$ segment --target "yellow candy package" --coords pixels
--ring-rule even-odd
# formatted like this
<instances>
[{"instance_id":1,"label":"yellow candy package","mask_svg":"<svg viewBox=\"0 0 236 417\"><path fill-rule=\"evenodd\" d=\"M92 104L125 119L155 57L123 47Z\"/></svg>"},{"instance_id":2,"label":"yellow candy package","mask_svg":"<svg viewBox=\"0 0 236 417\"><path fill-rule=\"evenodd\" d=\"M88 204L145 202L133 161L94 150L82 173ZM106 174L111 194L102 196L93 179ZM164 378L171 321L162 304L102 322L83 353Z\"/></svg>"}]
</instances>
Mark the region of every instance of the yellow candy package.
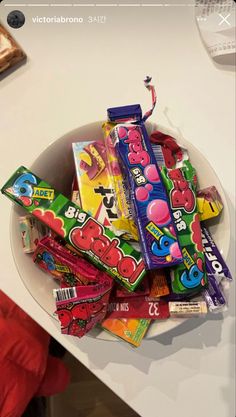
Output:
<instances>
[{"instance_id":1,"label":"yellow candy package","mask_svg":"<svg viewBox=\"0 0 236 417\"><path fill-rule=\"evenodd\" d=\"M129 239L134 237L131 231L129 222L124 222L117 209L116 192L114 185L113 177L110 173L108 159L111 156L107 154L107 150L104 141L85 141L72 144L76 172L76 176L73 184L72 201L96 219L104 226L109 228L117 235Z\"/></svg>"}]
</instances>

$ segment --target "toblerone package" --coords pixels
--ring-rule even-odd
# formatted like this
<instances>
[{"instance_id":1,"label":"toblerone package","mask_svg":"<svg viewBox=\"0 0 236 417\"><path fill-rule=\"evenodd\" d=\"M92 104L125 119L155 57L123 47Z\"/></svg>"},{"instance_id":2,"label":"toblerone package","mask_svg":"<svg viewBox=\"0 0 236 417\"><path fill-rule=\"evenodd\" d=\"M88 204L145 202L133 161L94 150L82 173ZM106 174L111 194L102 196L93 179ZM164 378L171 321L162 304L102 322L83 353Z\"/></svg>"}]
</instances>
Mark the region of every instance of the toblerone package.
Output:
<instances>
[{"instance_id":1,"label":"toblerone package","mask_svg":"<svg viewBox=\"0 0 236 417\"><path fill-rule=\"evenodd\" d=\"M24 167L20 167L11 177L3 187L1 191L9 198L17 203L21 206L60 236L86 258L99 268L105 271L130 291L134 291L146 273L140 251L136 251L131 245L113 234L114 233L102 225L79 207L57 191L50 185L41 179Z\"/></svg>"}]
</instances>

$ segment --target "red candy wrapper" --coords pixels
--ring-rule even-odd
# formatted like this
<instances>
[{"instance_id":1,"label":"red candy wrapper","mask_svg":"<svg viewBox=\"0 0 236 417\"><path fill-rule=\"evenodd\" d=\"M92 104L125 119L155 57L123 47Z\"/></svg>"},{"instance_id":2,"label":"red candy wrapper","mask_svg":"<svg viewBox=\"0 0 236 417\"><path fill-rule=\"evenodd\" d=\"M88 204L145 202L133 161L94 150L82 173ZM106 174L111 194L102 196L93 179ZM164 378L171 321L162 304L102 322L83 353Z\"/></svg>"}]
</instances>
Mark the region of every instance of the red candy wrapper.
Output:
<instances>
[{"instance_id":1,"label":"red candy wrapper","mask_svg":"<svg viewBox=\"0 0 236 417\"><path fill-rule=\"evenodd\" d=\"M102 272L85 260L77 255L73 254L61 244L51 237L45 236L39 243L34 253L33 259L35 263L37 263L39 267L50 273L55 278L59 279L63 286L74 286L98 281Z\"/></svg>"},{"instance_id":2,"label":"red candy wrapper","mask_svg":"<svg viewBox=\"0 0 236 417\"><path fill-rule=\"evenodd\" d=\"M117 298L130 297L135 297L149 295L150 290L149 285L148 277L146 276L140 284L138 288L134 292L130 292L123 287L119 286L117 286L116 291L116 296Z\"/></svg>"},{"instance_id":3,"label":"red candy wrapper","mask_svg":"<svg viewBox=\"0 0 236 417\"><path fill-rule=\"evenodd\" d=\"M108 303L112 286L112 280L106 273L101 273L98 284L93 285L81 286L57 289L54 290L54 295L56 299L56 314L57 314L61 324L61 332L64 334L80 337L84 336L88 332L98 323L102 321L106 315Z\"/></svg>"},{"instance_id":4,"label":"red candy wrapper","mask_svg":"<svg viewBox=\"0 0 236 417\"><path fill-rule=\"evenodd\" d=\"M129 298L115 299L110 302L108 306L108 313L107 318L112 319L122 318L125 319L129 319L133 318L138 319L142 318L145 319L150 319L154 320L159 319L167 319L169 316L169 311L168 304L166 301L148 297L140 296Z\"/></svg>"}]
</instances>

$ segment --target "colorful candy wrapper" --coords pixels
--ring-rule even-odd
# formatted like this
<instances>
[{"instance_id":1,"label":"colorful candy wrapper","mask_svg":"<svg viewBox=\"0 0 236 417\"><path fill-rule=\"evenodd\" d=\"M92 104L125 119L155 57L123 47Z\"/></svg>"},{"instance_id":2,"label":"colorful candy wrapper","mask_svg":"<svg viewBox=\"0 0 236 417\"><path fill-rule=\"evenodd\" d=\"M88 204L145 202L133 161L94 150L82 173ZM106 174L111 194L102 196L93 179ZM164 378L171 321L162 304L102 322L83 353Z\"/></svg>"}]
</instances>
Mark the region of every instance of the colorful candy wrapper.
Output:
<instances>
[{"instance_id":1,"label":"colorful candy wrapper","mask_svg":"<svg viewBox=\"0 0 236 417\"><path fill-rule=\"evenodd\" d=\"M115 336L127 342L136 347L140 346L142 340L150 324L151 320L147 319L105 319L102 323L102 328L110 333Z\"/></svg>"},{"instance_id":2,"label":"colorful candy wrapper","mask_svg":"<svg viewBox=\"0 0 236 417\"><path fill-rule=\"evenodd\" d=\"M97 221L53 188L46 182L41 179L24 167L20 167L7 182L1 190L3 194L23 207L30 213L64 239L80 253L81 253L96 266L105 271L132 292L138 286L145 274L144 263L139 252L126 242L116 236L108 229L103 226Z\"/></svg>"},{"instance_id":3,"label":"colorful candy wrapper","mask_svg":"<svg viewBox=\"0 0 236 417\"><path fill-rule=\"evenodd\" d=\"M205 316L207 313L207 306L205 301L181 301L179 302L169 302L169 307L170 317L173 318L190 318L194 317Z\"/></svg>"},{"instance_id":4,"label":"colorful candy wrapper","mask_svg":"<svg viewBox=\"0 0 236 417\"><path fill-rule=\"evenodd\" d=\"M116 294L116 298L121 298L126 297L124 298L131 297L135 297L149 295L150 291L149 284L148 276L146 275L136 290L132 292L130 292L126 289L124 287L118 286L117 285L115 296Z\"/></svg>"},{"instance_id":5,"label":"colorful candy wrapper","mask_svg":"<svg viewBox=\"0 0 236 417\"><path fill-rule=\"evenodd\" d=\"M162 297L168 295L170 291L169 288L167 281L166 270L164 269L160 269L158 270L150 271L149 274L148 274L152 281L150 293L150 297Z\"/></svg>"},{"instance_id":6,"label":"colorful candy wrapper","mask_svg":"<svg viewBox=\"0 0 236 417\"><path fill-rule=\"evenodd\" d=\"M160 319L166 319L169 317L169 313L168 302L154 298L143 296L133 297L118 299L114 299L110 301L108 306L107 313L107 318L111 319L122 318L128 318L126 319L135 318L135 319L142 318L155 320Z\"/></svg>"},{"instance_id":7,"label":"colorful candy wrapper","mask_svg":"<svg viewBox=\"0 0 236 417\"><path fill-rule=\"evenodd\" d=\"M114 190L116 206L117 211L119 218L112 224L119 230L123 230L126 234L123 236L124 238L138 240L138 235L137 228L134 221L132 217L132 210L131 210L129 197L125 183L124 179L121 172L117 156L115 147L112 141L110 134L111 131L114 127L116 123L106 122L102 125L104 136L104 140L107 152L108 167L112 184Z\"/></svg>"},{"instance_id":8,"label":"colorful candy wrapper","mask_svg":"<svg viewBox=\"0 0 236 417\"><path fill-rule=\"evenodd\" d=\"M215 243L208 229L203 225L201 226L202 242L204 251L206 267L206 271L208 276L217 276L219 281L223 278L225 278L232 281L232 276L226 264Z\"/></svg>"},{"instance_id":9,"label":"colorful candy wrapper","mask_svg":"<svg viewBox=\"0 0 236 417\"><path fill-rule=\"evenodd\" d=\"M176 139L169 135L163 133L159 131L153 131L150 137L150 140L152 144L152 148L159 168L164 166L169 169L173 169L181 167L184 160L188 160L189 158L187 150L182 146L177 143Z\"/></svg>"},{"instance_id":10,"label":"colorful candy wrapper","mask_svg":"<svg viewBox=\"0 0 236 417\"><path fill-rule=\"evenodd\" d=\"M84 336L88 332L98 323L104 319L107 309L112 283L111 279L106 273L101 273L98 284L87 286L79 286L68 288L54 289L54 295L56 299L56 314L57 314L61 324L61 332L64 334L80 337Z\"/></svg>"},{"instance_id":11,"label":"colorful candy wrapper","mask_svg":"<svg viewBox=\"0 0 236 417\"><path fill-rule=\"evenodd\" d=\"M105 145L100 141L93 142L80 142L72 144L74 158L76 170L76 178L78 186L78 192L75 196L74 202L80 205L83 210L87 212L102 224L107 227L111 228L112 222L118 218L115 201L114 191L109 172L106 149Z\"/></svg>"},{"instance_id":12,"label":"colorful candy wrapper","mask_svg":"<svg viewBox=\"0 0 236 417\"><path fill-rule=\"evenodd\" d=\"M85 285L89 283L98 281L99 275L103 273L84 259L76 255L74 255L64 246L51 237L45 236L39 243L34 253L33 260L37 265L61 281L64 285L68 286Z\"/></svg>"},{"instance_id":13,"label":"colorful candy wrapper","mask_svg":"<svg viewBox=\"0 0 236 417\"><path fill-rule=\"evenodd\" d=\"M173 293L188 293L203 289L207 284L207 277L205 269L205 263L202 243L200 223L196 202L196 188L197 184L196 173L190 162L185 160L181 168L170 170L163 166L161 170L161 174L167 190L169 194L170 203L173 213L184 260L183 264L179 265L171 271Z\"/></svg>"},{"instance_id":14,"label":"colorful candy wrapper","mask_svg":"<svg viewBox=\"0 0 236 417\"><path fill-rule=\"evenodd\" d=\"M208 306L209 310L210 311L214 313L222 312L226 310L227 308L227 304L226 299L223 293L223 288L221 287L221 283L218 283L215 277L209 274L208 279L208 287L202 292L202 296L203 296Z\"/></svg>"},{"instance_id":15,"label":"colorful candy wrapper","mask_svg":"<svg viewBox=\"0 0 236 417\"><path fill-rule=\"evenodd\" d=\"M182 262L182 256L178 240L176 236L175 225L169 205L165 188L162 182L160 174L144 123L144 120L152 113L155 103L154 101L153 108L145 114L142 120L133 124L119 124L114 127L111 133L112 140L115 145L122 167L122 172L126 175L130 190L131 201L133 208L133 215L139 231L139 238L145 263L147 269L154 269L167 266L172 266ZM113 109L113 113L116 113L118 118L119 113L124 111L125 107ZM108 108L108 115L112 110Z\"/></svg>"},{"instance_id":16,"label":"colorful candy wrapper","mask_svg":"<svg viewBox=\"0 0 236 417\"><path fill-rule=\"evenodd\" d=\"M19 224L20 228L21 238L24 253L33 253L35 250L39 241L42 237L48 233L48 231L46 227L36 220L33 216L29 215L25 215L27 216L21 216L19 219Z\"/></svg>"},{"instance_id":17,"label":"colorful candy wrapper","mask_svg":"<svg viewBox=\"0 0 236 417\"><path fill-rule=\"evenodd\" d=\"M223 203L221 198L215 186L210 186L197 192L197 202L198 210L200 218L200 221L202 221L210 219L219 215L223 209Z\"/></svg>"},{"instance_id":18,"label":"colorful candy wrapper","mask_svg":"<svg viewBox=\"0 0 236 417\"><path fill-rule=\"evenodd\" d=\"M209 310L212 312L226 311L227 307L227 301L224 292L225 283L228 282L229 284L232 280L232 276L210 233L208 229L202 224L202 240L204 251L206 267L206 271L208 276L209 286L203 291L203 295L208 305Z\"/></svg>"}]
</instances>

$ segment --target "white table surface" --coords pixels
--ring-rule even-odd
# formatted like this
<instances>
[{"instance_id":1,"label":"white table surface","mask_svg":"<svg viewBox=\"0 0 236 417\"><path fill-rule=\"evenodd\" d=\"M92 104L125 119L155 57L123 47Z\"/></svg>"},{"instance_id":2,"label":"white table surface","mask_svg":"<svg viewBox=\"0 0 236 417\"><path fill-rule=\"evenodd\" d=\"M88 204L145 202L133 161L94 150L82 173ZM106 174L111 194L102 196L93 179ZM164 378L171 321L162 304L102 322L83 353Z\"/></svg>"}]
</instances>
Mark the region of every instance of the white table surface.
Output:
<instances>
[{"instance_id":1,"label":"white table surface","mask_svg":"<svg viewBox=\"0 0 236 417\"><path fill-rule=\"evenodd\" d=\"M0 80L0 181L2 185L19 165L29 166L38 155L48 144L72 129L95 120L105 119L106 107L137 102L141 102L144 109L148 108L150 99L141 82L146 74L151 74L157 86L159 104L152 120L167 126L174 126L207 157L222 182L227 196L232 222L232 241L227 261L233 271L234 260L234 203L235 199L234 168L234 116L235 112L234 97L235 78L232 67L219 67L210 59L201 41L194 19L194 6L150 7L23 7L27 23L19 30L11 30L28 55L28 63ZM85 337L81 340L61 335L57 323L38 305L25 288L16 269L12 256L9 238L9 220L11 204L5 197L1 197L1 239L0 256L1 262L0 287L8 295L110 388L143 417L188 417L211 416L218 417L234 417L234 311L233 288L231 294L229 311L223 316L219 315L207 320L189 320L174 330L150 341L144 341L139 349L133 349L123 343L106 342ZM32 24L31 17L36 16L73 16L106 15L106 24ZM11 7L7 7L5 1L0 7L0 14L3 24Z\"/></svg>"}]
</instances>

